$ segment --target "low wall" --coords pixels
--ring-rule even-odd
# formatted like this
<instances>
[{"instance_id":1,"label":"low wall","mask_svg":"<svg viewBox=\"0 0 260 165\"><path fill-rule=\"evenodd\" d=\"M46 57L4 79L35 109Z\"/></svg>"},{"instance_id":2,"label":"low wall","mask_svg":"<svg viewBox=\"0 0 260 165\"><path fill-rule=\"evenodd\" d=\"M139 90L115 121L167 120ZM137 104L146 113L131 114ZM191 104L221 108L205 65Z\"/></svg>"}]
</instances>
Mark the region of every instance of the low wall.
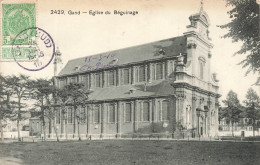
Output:
<instances>
[{"instance_id":1,"label":"low wall","mask_svg":"<svg viewBox=\"0 0 260 165\"><path fill-rule=\"evenodd\" d=\"M218 134L220 136L232 136L232 131L219 131ZM254 136L253 135L253 131L244 131L245 138L246 137ZM243 131L234 131L234 136L241 136L241 132ZM255 136L260 136L260 131L258 130L259 131L255 131Z\"/></svg>"},{"instance_id":2,"label":"low wall","mask_svg":"<svg viewBox=\"0 0 260 165\"><path fill-rule=\"evenodd\" d=\"M4 138L6 138L17 139L18 137L18 132L4 132ZM20 131L20 136L23 137L29 137L29 131ZM1 138L1 134L0 132L0 136Z\"/></svg>"}]
</instances>

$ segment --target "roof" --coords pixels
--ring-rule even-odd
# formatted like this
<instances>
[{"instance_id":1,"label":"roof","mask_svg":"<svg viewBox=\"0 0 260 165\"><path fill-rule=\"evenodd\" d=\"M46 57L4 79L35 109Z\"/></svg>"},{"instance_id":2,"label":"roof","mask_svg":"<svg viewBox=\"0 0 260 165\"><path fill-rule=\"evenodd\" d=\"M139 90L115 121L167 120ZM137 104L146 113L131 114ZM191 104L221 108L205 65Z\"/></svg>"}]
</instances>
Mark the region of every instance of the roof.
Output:
<instances>
[{"instance_id":1,"label":"roof","mask_svg":"<svg viewBox=\"0 0 260 165\"><path fill-rule=\"evenodd\" d=\"M102 88L96 88L89 96L89 100L92 101L100 101L105 100L107 101L116 99L118 100L123 99L127 99L136 98L136 97L140 98L144 97L145 98L149 97L166 96L172 95L176 94L174 89L171 85L172 80L165 80L161 81L162 80L152 83L147 83L146 85L146 89L145 91L145 86L144 84L132 85L127 85L117 86ZM130 93L130 89L131 90L134 89L133 93Z\"/></svg>"},{"instance_id":2,"label":"roof","mask_svg":"<svg viewBox=\"0 0 260 165\"><path fill-rule=\"evenodd\" d=\"M165 57L177 56L181 53L186 53L187 38L184 35L179 37L171 38L154 42L136 46L131 47L112 51L108 52L101 53L91 56L87 56L80 58L74 59L69 61L59 74L59 76L68 75L90 71L99 69L125 65L130 64L151 60L159 59Z\"/></svg>"}]
</instances>

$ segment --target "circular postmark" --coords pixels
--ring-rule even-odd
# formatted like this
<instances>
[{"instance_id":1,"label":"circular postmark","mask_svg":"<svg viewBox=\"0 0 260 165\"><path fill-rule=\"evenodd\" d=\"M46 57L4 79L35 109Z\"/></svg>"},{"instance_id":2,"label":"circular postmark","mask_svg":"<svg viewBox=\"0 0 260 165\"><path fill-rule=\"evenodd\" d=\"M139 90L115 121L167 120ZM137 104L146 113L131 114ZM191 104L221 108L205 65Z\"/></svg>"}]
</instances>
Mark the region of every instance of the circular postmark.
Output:
<instances>
[{"instance_id":1,"label":"circular postmark","mask_svg":"<svg viewBox=\"0 0 260 165\"><path fill-rule=\"evenodd\" d=\"M24 30L23 30L17 34L12 45L12 55L16 63L21 67L26 70L31 71L38 71L43 69L49 65L53 59L54 58L55 50L55 45L52 38L51 37L47 32L40 28L36 27L32 27ZM28 43L26 44L23 43Z\"/></svg>"}]
</instances>

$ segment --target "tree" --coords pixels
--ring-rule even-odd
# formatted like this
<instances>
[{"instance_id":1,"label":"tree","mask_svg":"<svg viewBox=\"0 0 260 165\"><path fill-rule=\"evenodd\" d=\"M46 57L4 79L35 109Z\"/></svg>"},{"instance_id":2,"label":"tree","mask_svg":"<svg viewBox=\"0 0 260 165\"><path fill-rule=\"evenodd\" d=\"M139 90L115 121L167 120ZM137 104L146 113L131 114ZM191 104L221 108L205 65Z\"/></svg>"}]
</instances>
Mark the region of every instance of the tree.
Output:
<instances>
[{"instance_id":1,"label":"tree","mask_svg":"<svg viewBox=\"0 0 260 165\"><path fill-rule=\"evenodd\" d=\"M231 123L232 131L232 136L234 136L234 133L233 129L234 123L238 122L240 117L241 111L242 113L242 108L237 97L237 94L231 90L227 95L226 100L223 100L223 103L228 107L223 108L223 111L221 113L222 117L224 117L227 122L227 123Z\"/></svg>"},{"instance_id":2,"label":"tree","mask_svg":"<svg viewBox=\"0 0 260 165\"><path fill-rule=\"evenodd\" d=\"M40 108L39 115L42 122L43 128L44 140L46 140L46 123L45 119L46 111L51 109L48 108L50 108L47 104L48 100L47 99L49 98L53 91L53 87L54 88L51 81L43 79L37 79L36 81L32 81L32 85L33 91L31 95L31 97L37 101L34 105L37 109L37 107Z\"/></svg>"},{"instance_id":3,"label":"tree","mask_svg":"<svg viewBox=\"0 0 260 165\"><path fill-rule=\"evenodd\" d=\"M13 102L13 107L11 104L10 107L13 111L13 119L17 121L18 139L18 141L21 141L20 130L20 121L25 119L25 118L22 114L26 113L28 111L24 110L23 110L26 106L26 104L22 103L22 101L27 100L31 91L31 81L28 76L22 75L22 74L18 76L11 76L7 77L6 76L5 83L8 84L8 89L12 91L12 94L17 101L15 102Z\"/></svg>"},{"instance_id":4,"label":"tree","mask_svg":"<svg viewBox=\"0 0 260 165\"><path fill-rule=\"evenodd\" d=\"M249 89L248 90L246 96L246 100L244 100L244 102L246 107L245 111L246 109L246 117L250 119L251 119L252 123L251 123L253 127L253 136L255 136L255 130L256 122L259 118L260 120L260 99L256 92L251 88Z\"/></svg>"},{"instance_id":5,"label":"tree","mask_svg":"<svg viewBox=\"0 0 260 165\"><path fill-rule=\"evenodd\" d=\"M10 91L7 90L7 86L6 85L8 84L5 84L5 77L1 75L0 76L0 125L1 137L1 141L4 141L4 134L3 130L4 126L3 121L9 118L11 113L9 106L10 100Z\"/></svg>"},{"instance_id":6,"label":"tree","mask_svg":"<svg viewBox=\"0 0 260 165\"><path fill-rule=\"evenodd\" d=\"M238 64L242 65L242 68L247 68L246 76L251 70L254 74L256 72L260 73L260 60L259 56L260 52L260 46L259 23L259 6L256 2L256 0L227 0L226 3L227 6L231 6L232 8L228 13L231 19L229 23L219 26L220 28L229 30L229 32L222 37L227 38L232 38L232 41L235 42L242 41L243 44L240 50L235 53L237 54L247 54L247 56ZM259 76L257 81L258 83L260 80Z\"/></svg>"},{"instance_id":7,"label":"tree","mask_svg":"<svg viewBox=\"0 0 260 165\"><path fill-rule=\"evenodd\" d=\"M58 96L61 98L62 102L62 107L64 107L67 105L72 105L73 107L74 112L73 133L74 135L76 132L76 124L75 117L76 117L78 129L78 136L79 140L81 140L80 133L79 125L81 120L84 120L84 116L82 116L79 108L81 105L84 109L85 107L85 105L88 98L89 90L85 89L83 84L77 83L70 83L62 88L58 93Z\"/></svg>"}]
</instances>

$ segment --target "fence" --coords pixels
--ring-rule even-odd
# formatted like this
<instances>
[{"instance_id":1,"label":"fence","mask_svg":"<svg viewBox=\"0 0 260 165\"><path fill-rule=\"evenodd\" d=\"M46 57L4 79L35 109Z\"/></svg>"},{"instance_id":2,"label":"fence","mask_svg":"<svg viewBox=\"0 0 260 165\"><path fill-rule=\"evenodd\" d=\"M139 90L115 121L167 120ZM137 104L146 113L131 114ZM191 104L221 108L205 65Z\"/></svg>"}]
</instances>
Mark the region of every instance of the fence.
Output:
<instances>
[{"instance_id":1,"label":"fence","mask_svg":"<svg viewBox=\"0 0 260 165\"><path fill-rule=\"evenodd\" d=\"M11 139L17 139L18 137L18 132L17 131L15 132L3 132L4 134L4 138ZM29 137L29 131L20 131L20 136L23 137ZM1 139L1 135L0 133L0 137Z\"/></svg>"}]
</instances>

